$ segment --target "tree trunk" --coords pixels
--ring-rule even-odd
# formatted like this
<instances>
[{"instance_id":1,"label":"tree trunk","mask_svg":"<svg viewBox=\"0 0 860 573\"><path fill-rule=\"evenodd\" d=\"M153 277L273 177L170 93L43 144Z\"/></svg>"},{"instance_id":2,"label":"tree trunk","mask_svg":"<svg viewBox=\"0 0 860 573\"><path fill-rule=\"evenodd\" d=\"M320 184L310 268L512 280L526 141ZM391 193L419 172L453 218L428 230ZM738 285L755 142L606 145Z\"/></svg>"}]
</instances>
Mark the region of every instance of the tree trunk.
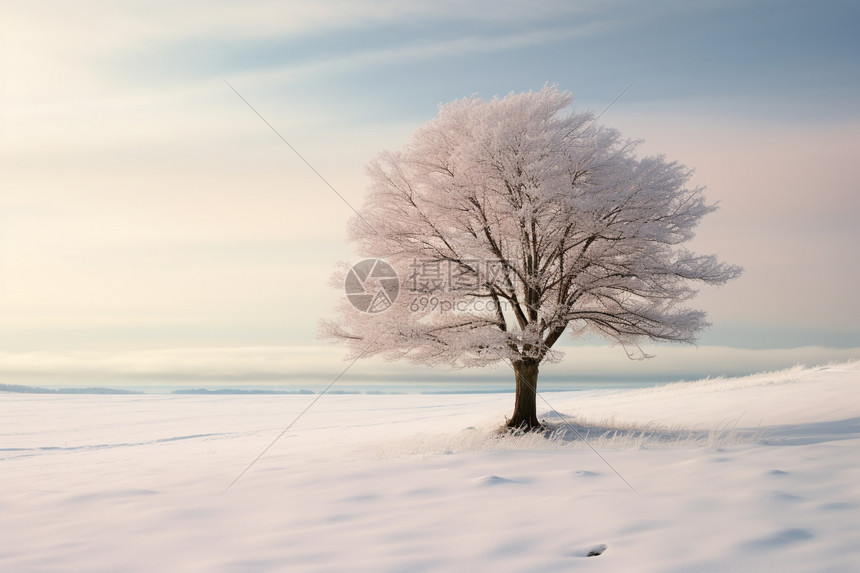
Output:
<instances>
[{"instance_id":1,"label":"tree trunk","mask_svg":"<svg viewBox=\"0 0 860 573\"><path fill-rule=\"evenodd\" d=\"M529 430L541 427L536 414L537 381L539 372L538 361L525 359L513 363L515 375L515 403L513 415L507 422L507 428Z\"/></svg>"}]
</instances>

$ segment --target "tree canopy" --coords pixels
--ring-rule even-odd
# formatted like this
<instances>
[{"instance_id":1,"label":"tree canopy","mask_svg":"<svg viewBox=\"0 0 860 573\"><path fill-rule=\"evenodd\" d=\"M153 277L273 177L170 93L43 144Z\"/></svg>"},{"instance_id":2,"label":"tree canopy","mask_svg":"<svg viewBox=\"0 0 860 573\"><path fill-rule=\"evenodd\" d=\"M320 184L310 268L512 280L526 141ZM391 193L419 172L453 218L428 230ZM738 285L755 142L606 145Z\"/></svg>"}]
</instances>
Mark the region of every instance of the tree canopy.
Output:
<instances>
[{"instance_id":1,"label":"tree canopy","mask_svg":"<svg viewBox=\"0 0 860 573\"><path fill-rule=\"evenodd\" d=\"M624 139L616 130L595 124L593 113L567 112L573 96L550 85L540 91L510 95L488 101L473 96L441 106L437 117L417 130L409 143L399 151L382 153L367 166L371 186L364 205L350 224L350 236L363 256L382 259L394 269L401 282L397 297L383 313L361 312L345 303L338 321L323 321L323 335L347 342L354 356L381 356L432 365L481 366L501 360L509 361L517 374L518 400L521 377L536 387L538 364L562 357L552 348L566 331L575 336L591 331L633 349L643 341L692 342L707 324L704 312L686 306L698 283L720 285L740 274L740 268L722 263L713 255L700 255L683 248L701 219L717 207L706 202L702 188L688 185L692 171L661 156L640 158L635 154L637 143ZM512 416L513 425L535 425L532 403L526 421Z\"/></svg>"}]
</instances>

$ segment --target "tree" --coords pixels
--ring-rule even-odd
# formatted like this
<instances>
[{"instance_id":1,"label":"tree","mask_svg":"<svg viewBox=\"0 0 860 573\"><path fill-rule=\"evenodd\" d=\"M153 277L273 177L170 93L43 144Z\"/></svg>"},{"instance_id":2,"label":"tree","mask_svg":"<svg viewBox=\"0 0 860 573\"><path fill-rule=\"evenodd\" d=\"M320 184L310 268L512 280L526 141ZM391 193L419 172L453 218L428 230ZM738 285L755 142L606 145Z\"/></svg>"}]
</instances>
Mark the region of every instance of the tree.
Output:
<instances>
[{"instance_id":1,"label":"tree","mask_svg":"<svg viewBox=\"0 0 860 573\"><path fill-rule=\"evenodd\" d=\"M544 361L562 358L553 348L566 330L575 336L592 331L624 346L631 358L643 340L691 343L706 324L705 313L682 306L695 294L692 283L720 285L740 274L741 269L681 248L702 218L717 207L704 201L703 188L687 186L692 170L662 157L636 157L637 143L622 139L617 131L595 124L592 113L564 113L573 96L549 85L539 92L512 94L488 102L472 96L441 106L437 117L416 131L410 143L398 152L383 152L367 166L372 185L365 204L350 223L350 234L362 255L384 259L400 276L400 292L375 288L391 305L383 312L362 312L344 302L339 321L322 321L323 336L347 342L354 358L378 355L430 365L481 366L506 359L515 371L515 405L508 427L532 429L540 426L535 406L539 368ZM373 280L368 266L357 282Z\"/></svg>"}]
</instances>

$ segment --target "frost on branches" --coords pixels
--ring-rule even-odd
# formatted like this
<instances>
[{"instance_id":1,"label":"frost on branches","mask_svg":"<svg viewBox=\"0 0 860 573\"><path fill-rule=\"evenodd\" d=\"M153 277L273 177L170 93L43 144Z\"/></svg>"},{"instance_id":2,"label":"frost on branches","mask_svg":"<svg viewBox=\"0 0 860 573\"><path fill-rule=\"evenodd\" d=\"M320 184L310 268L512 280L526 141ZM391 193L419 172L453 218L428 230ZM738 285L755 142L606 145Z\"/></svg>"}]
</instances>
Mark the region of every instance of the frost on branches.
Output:
<instances>
[{"instance_id":1,"label":"frost on branches","mask_svg":"<svg viewBox=\"0 0 860 573\"><path fill-rule=\"evenodd\" d=\"M635 351L644 340L691 342L707 324L704 312L684 306L695 293L692 282L720 285L740 274L740 268L722 263L714 256L697 255L679 246L690 240L698 222L717 207L706 203L701 188L687 186L691 170L661 157L635 157L635 143L623 139L617 131L596 125L592 113L563 113L573 96L550 86L537 93L513 94L487 102L473 96L442 106L437 117L416 131L411 142L399 152L383 152L367 167L372 184L366 202L351 223L350 234L362 256L382 259L395 269L401 284L399 296L384 313L363 313L344 301L339 320L322 322L322 336L345 341L355 358L378 355L430 365L481 366L501 360L509 361L515 371L516 403L509 427L538 427L535 399L539 364L561 358L552 348L566 330L575 336L590 330Z\"/></svg>"}]
</instances>

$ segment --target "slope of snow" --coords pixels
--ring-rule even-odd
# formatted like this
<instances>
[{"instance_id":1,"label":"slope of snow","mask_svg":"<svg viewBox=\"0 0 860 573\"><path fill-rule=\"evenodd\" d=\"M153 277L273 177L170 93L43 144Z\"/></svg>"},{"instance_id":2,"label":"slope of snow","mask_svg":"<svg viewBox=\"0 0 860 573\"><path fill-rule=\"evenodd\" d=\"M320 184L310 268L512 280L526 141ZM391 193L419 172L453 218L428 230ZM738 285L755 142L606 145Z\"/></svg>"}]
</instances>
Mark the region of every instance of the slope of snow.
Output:
<instances>
[{"instance_id":1,"label":"slope of snow","mask_svg":"<svg viewBox=\"0 0 860 573\"><path fill-rule=\"evenodd\" d=\"M228 490L223 491L313 398L308 396L68 396L0 394L0 572L43 572L490 571L803 571L840 572L860 569L860 363L803 368L736 379L715 379L646 389L550 393L542 417L559 429L552 438L496 436L493 432L512 405L512 395L325 396L289 431ZM578 438L585 435L596 452Z\"/></svg>"}]
</instances>

